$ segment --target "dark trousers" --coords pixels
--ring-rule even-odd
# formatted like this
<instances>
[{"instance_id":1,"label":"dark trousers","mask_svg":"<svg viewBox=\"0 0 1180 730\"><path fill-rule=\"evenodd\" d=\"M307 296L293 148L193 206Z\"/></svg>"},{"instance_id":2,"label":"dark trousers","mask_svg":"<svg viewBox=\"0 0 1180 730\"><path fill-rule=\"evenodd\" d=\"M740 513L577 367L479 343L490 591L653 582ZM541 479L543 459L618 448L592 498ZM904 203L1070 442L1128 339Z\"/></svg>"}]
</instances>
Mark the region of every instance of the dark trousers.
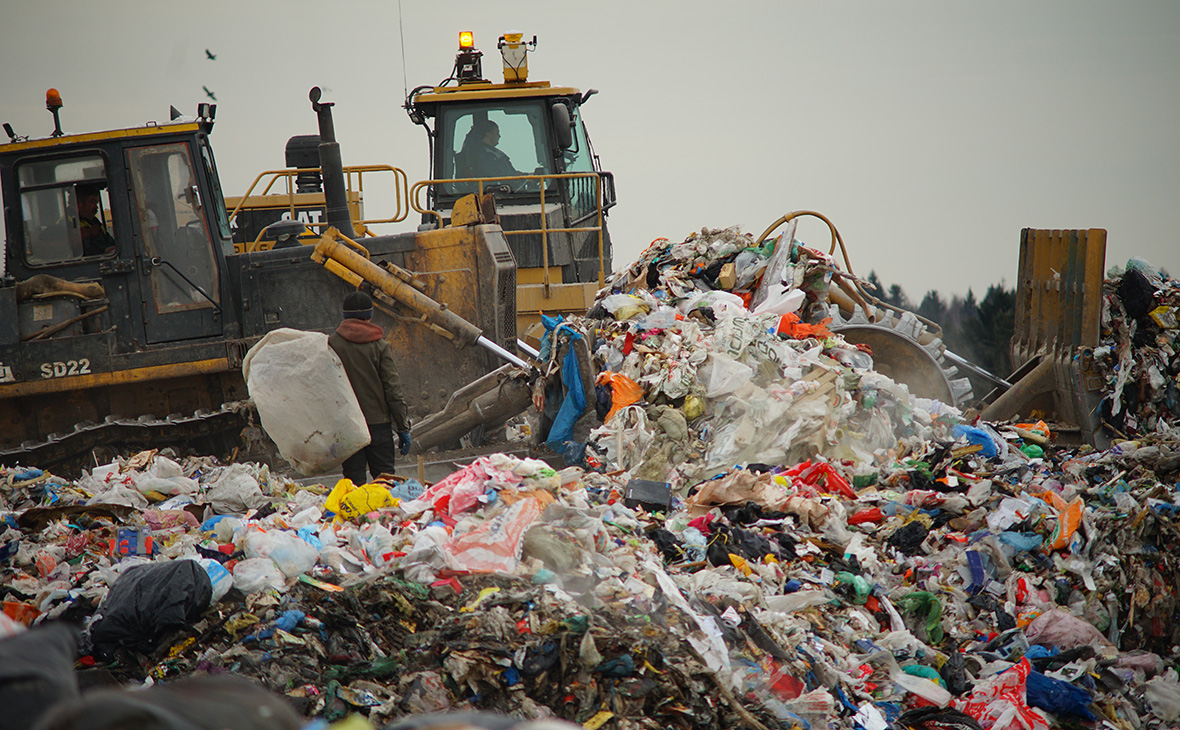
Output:
<instances>
[{"instance_id":1,"label":"dark trousers","mask_svg":"<svg viewBox=\"0 0 1180 730\"><path fill-rule=\"evenodd\" d=\"M343 476L359 486L369 481L366 477L366 464L374 479L383 473L393 474L395 466L395 443L390 423L368 424L371 443L343 462L342 467Z\"/></svg>"}]
</instances>

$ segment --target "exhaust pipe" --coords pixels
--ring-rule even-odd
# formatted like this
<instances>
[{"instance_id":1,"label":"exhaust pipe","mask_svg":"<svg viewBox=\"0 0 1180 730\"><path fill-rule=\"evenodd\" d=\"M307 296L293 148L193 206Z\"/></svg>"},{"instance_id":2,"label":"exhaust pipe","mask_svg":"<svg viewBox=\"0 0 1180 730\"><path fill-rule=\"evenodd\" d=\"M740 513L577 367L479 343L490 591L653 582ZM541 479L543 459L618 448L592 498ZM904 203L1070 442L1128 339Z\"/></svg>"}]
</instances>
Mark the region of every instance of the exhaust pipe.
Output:
<instances>
[{"instance_id":1,"label":"exhaust pipe","mask_svg":"<svg viewBox=\"0 0 1180 730\"><path fill-rule=\"evenodd\" d=\"M325 197L327 222L351 238L355 236L348 204L340 147L335 137L331 102L321 102L322 90L317 86L310 89L309 96L313 110L317 113L320 139L318 150Z\"/></svg>"}]
</instances>

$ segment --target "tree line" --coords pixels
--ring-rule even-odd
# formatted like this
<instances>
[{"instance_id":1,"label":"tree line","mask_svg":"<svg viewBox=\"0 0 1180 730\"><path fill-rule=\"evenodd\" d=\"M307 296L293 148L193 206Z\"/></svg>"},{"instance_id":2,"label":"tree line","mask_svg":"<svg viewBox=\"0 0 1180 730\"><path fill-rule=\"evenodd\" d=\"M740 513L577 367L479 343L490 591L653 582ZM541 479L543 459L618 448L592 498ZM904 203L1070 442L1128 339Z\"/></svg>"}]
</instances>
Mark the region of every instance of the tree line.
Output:
<instances>
[{"instance_id":1,"label":"tree line","mask_svg":"<svg viewBox=\"0 0 1180 730\"><path fill-rule=\"evenodd\" d=\"M963 297L954 294L948 302L937 290L929 290L916 305L908 298L900 285L895 283L887 287L882 285L874 270L866 280L876 288L876 296L886 303L912 311L921 317L937 323L943 330L943 341L948 349L1000 377L1007 377L1013 369L1008 346L1014 332L1015 302L1016 298L1015 289L998 284L990 286L982 299L978 303L972 289Z\"/></svg>"}]
</instances>

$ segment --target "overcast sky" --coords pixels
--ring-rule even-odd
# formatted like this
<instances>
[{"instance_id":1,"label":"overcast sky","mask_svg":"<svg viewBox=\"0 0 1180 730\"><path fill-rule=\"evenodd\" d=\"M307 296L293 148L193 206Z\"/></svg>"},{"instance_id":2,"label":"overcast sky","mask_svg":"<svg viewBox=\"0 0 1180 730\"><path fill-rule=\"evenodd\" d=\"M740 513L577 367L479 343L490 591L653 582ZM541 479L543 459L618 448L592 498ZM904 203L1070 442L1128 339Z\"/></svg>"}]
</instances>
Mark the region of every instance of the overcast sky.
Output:
<instances>
[{"instance_id":1,"label":"overcast sky","mask_svg":"<svg viewBox=\"0 0 1180 730\"><path fill-rule=\"evenodd\" d=\"M426 135L400 109L407 86L438 83L450 73L459 30L474 30L487 77L500 73L496 39L510 29L539 37L529 63L532 79L601 91L584 109L589 133L605 169L614 172L620 202L609 218L618 266L629 264L656 237L680 240L695 229L737 225L756 235L786 211L812 209L831 217L847 243L855 272L900 284L915 303L928 290L980 296L993 283L1015 284L1021 228L1108 228L1108 267L1138 256L1180 275L1180 242L1175 213L1180 201L1180 3L1055 1L725 2L453 2L410 0L395 0L138 1L8 0L0 16L0 116L20 134L43 136L53 129L43 92L56 86L64 96L63 128L75 133L166 119L170 104L191 115L209 87L217 96L217 123L212 137L226 195L241 194L260 170L282 167L286 138L317 131L306 93L313 84L327 88L345 164L386 163L404 168L412 181L427 177ZM826 251L829 234L819 221L800 226L799 238ZM369 196L369 214L383 206Z\"/></svg>"}]
</instances>

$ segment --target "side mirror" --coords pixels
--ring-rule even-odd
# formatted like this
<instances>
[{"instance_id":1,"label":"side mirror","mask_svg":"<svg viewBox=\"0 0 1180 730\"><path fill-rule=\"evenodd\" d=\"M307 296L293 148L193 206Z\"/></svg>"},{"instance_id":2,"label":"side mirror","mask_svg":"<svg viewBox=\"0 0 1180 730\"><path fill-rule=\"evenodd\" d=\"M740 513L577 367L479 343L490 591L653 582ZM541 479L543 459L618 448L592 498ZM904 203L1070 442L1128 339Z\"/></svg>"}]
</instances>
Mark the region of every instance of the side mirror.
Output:
<instances>
[{"instance_id":1,"label":"side mirror","mask_svg":"<svg viewBox=\"0 0 1180 730\"><path fill-rule=\"evenodd\" d=\"M563 149L569 149L573 144L573 136L572 131L573 121L568 108L564 103L556 102L551 107L551 115L559 147Z\"/></svg>"}]
</instances>

